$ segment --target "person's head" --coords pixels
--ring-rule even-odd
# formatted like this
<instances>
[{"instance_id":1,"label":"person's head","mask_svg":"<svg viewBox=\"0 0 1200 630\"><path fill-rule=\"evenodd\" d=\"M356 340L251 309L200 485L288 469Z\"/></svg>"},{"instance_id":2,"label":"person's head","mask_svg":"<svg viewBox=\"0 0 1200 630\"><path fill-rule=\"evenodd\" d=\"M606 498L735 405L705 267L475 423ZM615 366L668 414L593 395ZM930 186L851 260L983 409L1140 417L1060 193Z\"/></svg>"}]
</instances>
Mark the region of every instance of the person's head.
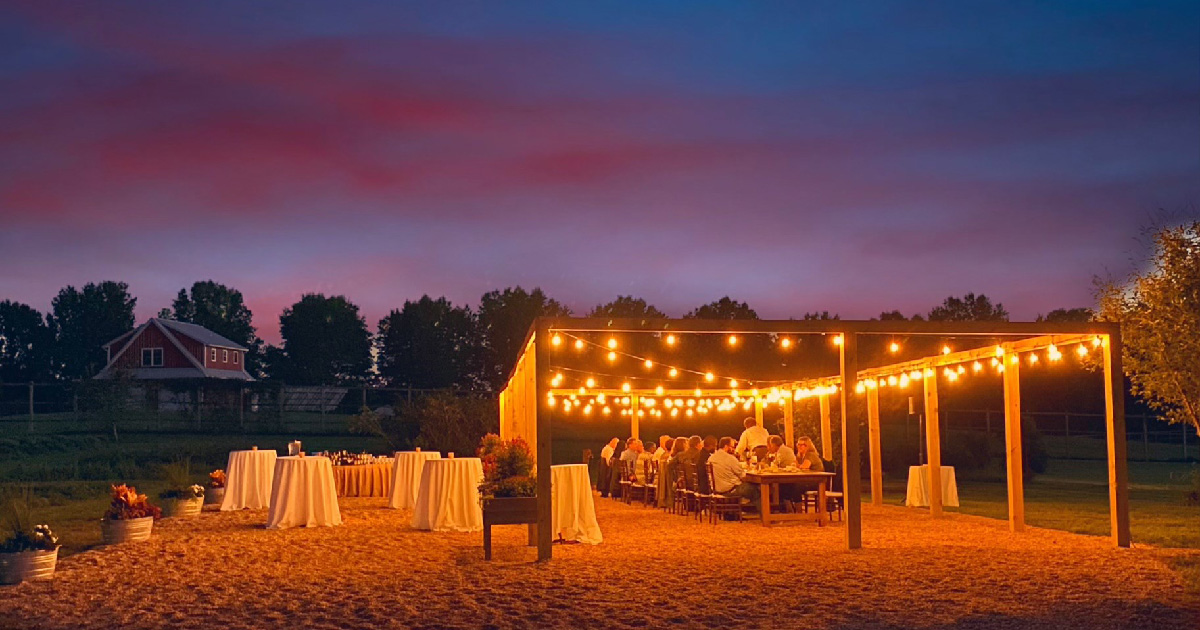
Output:
<instances>
[{"instance_id":1,"label":"person's head","mask_svg":"<svg viewBox=\"0 0 1200 630\"><path fill-rule=\"evenodd\" d=\"M672 450L672 455L676 455L685 451L687 447L687 438L679 437L674 439Z\"/></svg>"},{"instance_id":2,"label":"person's head","mask_svg":"<svg viewBox=\"0 0 1200 630\"><path fill-rule=\"evenodd\" d=\"M780 448L783 444L783 438L777 435L771 435L768 440L768 445L767 443L769 453L776 453Z\"/></svg>"},{"instance_id":3,"label":"person's head","mask_svg":"<svg viewBox=\"0 0 1200 630\"><path fill-rule=\"evenodd\" d=\"M625 447L628 449L632 448L633 443L639 440L635 439L637 438L631 437L627 439L625 443Z\"/></svg>"},{"instance_id":4,"label":"person's head","mask_svg":"<svg viewBox=\"0 0 1200 630\"><path fill-rule=\"evenodd\" d=\"M752 427L756 426L757 422L753 417L746 417L743 423L745 428L748 429Z\"/></svg>"},{"instance_id":5,"label":"person's head","mask_svg":"<svg viewBox=\"0 0 1200 630\"><path fill-rule=\"evenodd\" d=\"M639 439L633 439L630 444L630 448L637 453L641 453L645 451L643 442Z\"/></svg>"},{"instance_id":6,"label":"person's head","mask_svg":"<svg viewBox=\"0 0 1200 630\"><path fill-rule=\"evenodd\" d=\"M619 438L613 437L615 438L610 439L609 446L615 449L619 444L620 443Z\"/></svg>"},{"instance_id":7,"label":"person's head","mask_svg":"<svg viewBox=\"0 0 1200 630\"><path fill-rule=\"evenodd\" d=\"M654 454L658 449L658 445L652 441L644 444L644 450L650 454Z\"/></svg>"},{"instance_id":8,"label":"person's head","mask_svg":"<svg viewBox=\"0 0 1200 630\"><path fill-rule=\"evenodd\" d=\"M717 449L718 441L715 436L710 435L703 438L703 450L711 454Z\"/></svg>"},{"instance_id":9,"label":"person's head","mask_svg":"<svg viewBox=\"0 0 1200 630\"><path fill-rule=\"evenodd\" d=\"M807 436L803 436L797 440L796 450L797 456L802 458L808 451L816 452L816 448L811 438Z\"/></svg>"},{"instance_id":10,"label":"person's head","mask_svg":"<svg viewBox=\"0 0 1200 630\"><path fill-rule=\"evenodd\" d=\"M728 453L732 454L735 447L735 441L730 437L726 436L721 438L718 443L718 448Z\"/></svg>"},{"instance_id":11,"label":"person's head","mask_svg":"<svg viewBox=\"0 0 1200 630\"><path fill-rule=\"evenodd\" d=\"M659 440L659 444L660 448L666 449L670 448L672 441L672 437L664 434L660 436Z\"/></svg>"},{"instance_id":12,"label":"person's head","mask_svg":"<svg viewBox=\"0 0 1200 630\"><path fill-rule=\"evenodd\" d=\"M703 441L701 437L697 435L692 435L688 440L688 446L689 450L698 450L702 444Z\"/></svg>"}]
</instances>

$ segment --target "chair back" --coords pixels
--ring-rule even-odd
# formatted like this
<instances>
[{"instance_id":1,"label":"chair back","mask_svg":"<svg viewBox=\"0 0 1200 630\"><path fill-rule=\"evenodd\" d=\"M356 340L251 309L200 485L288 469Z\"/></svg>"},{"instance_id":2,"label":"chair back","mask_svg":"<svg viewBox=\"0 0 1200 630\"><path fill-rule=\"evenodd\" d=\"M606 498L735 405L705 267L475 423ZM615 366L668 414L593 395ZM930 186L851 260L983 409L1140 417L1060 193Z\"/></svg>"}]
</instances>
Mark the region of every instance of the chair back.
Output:
<instances>
[{"instance_id":1,"label":"chair back","mask_svg":"<svg viewBox=\"0 0 1200 630\"><path fill-rule=\"evenodd\" d=\"M684 468L685 464L677 460L670 466L674 472L675 487L678 489L687 489L686 480L686 472Z\"/></svg>"},{"instance_id":2,"label":"chair back","mask_svg":"<svg viewBox=\"0 0 1200 630\"><path fill-rule=\"evenodd\" d=\"M717 494L715 482L715 476L713 466L711 462L707 462L705 467L706 469L706 475L708 479L709 485L709 492L712 494Z\"/></svg>"},{"instance_id":3,"label":"chair back","mask_svg":"<svg viewBox=\"0 0 1200 630\"><path fill-rule=\"evenodd\" d=\"M687 491L695 491L697 487L696 478L697 474L695 462L685 462L682 467L684 472L684 486Z\"/></svg>"},{"instance_id":4,"label":"chair back","mask_svg":"<svg viewBox=\"0 0 1200 630\"><path fill-rule=\"evenodd\" d=\"M768 446L764 445L754 447L753 453L758 459L759 462L764 461L768 453Z\"/></svg>"},{"instance_id":5,"label":"chair back","mask_svg":"<svg viewBox=\"0 0 1200 630\"><path fill-rule=\"evenodd\" d=\"M655 477L654 472L656 469L656 465L649 459L642 460L644 480L647 485L653 483Z\"/></svg>"},{"instance_id":6,"label":"chair back","mask_svg":"<svg viewBox=\"0 0 1200 630\"><path fill-rule=\"evenodd\" d=\"M830 490L834 492L839 492L843 491L843 481L839 465L833 461L826 461L824 463L826 472L832 472L834 476L831 481L831 485Z\"/></svg>"}]
</instances>

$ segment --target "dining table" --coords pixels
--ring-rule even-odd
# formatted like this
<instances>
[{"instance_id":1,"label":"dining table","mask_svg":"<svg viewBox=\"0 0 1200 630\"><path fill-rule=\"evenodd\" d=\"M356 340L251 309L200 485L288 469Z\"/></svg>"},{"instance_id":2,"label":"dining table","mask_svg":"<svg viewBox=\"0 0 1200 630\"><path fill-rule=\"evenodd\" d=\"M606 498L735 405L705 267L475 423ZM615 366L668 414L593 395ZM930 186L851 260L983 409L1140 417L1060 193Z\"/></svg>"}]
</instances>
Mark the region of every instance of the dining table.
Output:
<instances>
[{"instance_id":1,"label":"dining table","mask_svg":"<svg viewBox=\"0 0 1200 630\"><path fill-rule=\"evenodd\" d=\"M744 481L760 485L760 513L763 527L768 527L777 522L801 520L810 520L807 514L785 513L771 513L771 488L783 484L794 484L816 486L817 495L816 520L819 526L823 526L827 523L828 515L825 509L827 491L835 475L829 472L787 471L788 470L772 471L747 471Z\"/></svg>"}]
</instances>

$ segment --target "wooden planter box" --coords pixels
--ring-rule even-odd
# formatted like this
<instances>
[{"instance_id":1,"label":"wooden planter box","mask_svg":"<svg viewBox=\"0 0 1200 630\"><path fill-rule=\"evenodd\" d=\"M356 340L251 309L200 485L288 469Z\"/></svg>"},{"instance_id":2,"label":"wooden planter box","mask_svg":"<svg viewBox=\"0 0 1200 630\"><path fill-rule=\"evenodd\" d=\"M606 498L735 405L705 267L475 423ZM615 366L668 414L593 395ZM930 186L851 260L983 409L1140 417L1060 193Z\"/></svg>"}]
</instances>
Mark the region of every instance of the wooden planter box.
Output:
<instances>
[{"instance_id":1,"label":"wooden planter box","mask_svg":"<svg viewBox=\"0 0 1200 630\"><path fill-rule=\"evenodd\" d=\"M222 503L225 493L226 487L215 488L209 487L206 491L204 498L204 505L219 505Z\"/></svg>"},{"instance_id":2,"label":"wooden planter box","mask_svg":"<svg viewBox=\"0 0 1200 630\"><path fill-rule=\"evenodd\" d=\"M167 499L163 500L163 515L167 517L185 517L198 515L201 513L204 503L204 497L198 497L189 499Z\"/></svg>"},{"instance_id":3,"label":"wooden planter box","mask_svg":"<svg viewBox=\"0 0 1200 630\"><path fill-rule=\"evenodd\" d=\"M52 578L56 567L58 552L57 548L50 551L37 550L12 553L0 553L0 584L16 584L25 581L47 580Z\"/></svg>"},{"instance_id":4,"label":"wooden planter box","mask_svg":"<svg viewBox=\"0 0 1200 630\"><path fill-rule=\"evenodd\" d=\"M125 520L118 520L102 519L101 523L102 533L102 540L104 544L116 544L125 542L149 540L154 522L152 515L140 518Z\"/></svg>"},{"instance_id":5,"label":"wooden planter box","mask_svg":"<svg viewBox=\"0 0 1200 630\"><path fill-rule=\"evenodd\" d=\"M485 560L491 560L492 551L491 538L491 525L519 524L527 524L529 528L528 545L536 546L537 532L537 497L514 497L512 498L483 498L483 509L484 541Z\"/></svg>"}]
</instances>

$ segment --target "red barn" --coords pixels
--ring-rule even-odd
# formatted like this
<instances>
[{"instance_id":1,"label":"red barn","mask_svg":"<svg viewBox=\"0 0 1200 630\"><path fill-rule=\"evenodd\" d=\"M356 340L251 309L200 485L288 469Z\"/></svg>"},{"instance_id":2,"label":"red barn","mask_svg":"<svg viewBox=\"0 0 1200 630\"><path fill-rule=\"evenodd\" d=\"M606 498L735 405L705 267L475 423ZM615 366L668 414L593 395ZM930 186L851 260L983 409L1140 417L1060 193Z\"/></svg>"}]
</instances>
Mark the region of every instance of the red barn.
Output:
<instances>
[{"instance_id":1,"label":"red barn","mask_svg":"<svg viewBox=\"0 0 1200 630\"><path fill-rule=\"evenodd\" d=\"M115 371L126 372L136 380L200 379L254 380L245 370L245 356L246 348L198 325L160 318L152 318L138 327L104 345L108 355L108 365L94 378L101 379L112 378Z\"/></svg>"}]
</instances>

